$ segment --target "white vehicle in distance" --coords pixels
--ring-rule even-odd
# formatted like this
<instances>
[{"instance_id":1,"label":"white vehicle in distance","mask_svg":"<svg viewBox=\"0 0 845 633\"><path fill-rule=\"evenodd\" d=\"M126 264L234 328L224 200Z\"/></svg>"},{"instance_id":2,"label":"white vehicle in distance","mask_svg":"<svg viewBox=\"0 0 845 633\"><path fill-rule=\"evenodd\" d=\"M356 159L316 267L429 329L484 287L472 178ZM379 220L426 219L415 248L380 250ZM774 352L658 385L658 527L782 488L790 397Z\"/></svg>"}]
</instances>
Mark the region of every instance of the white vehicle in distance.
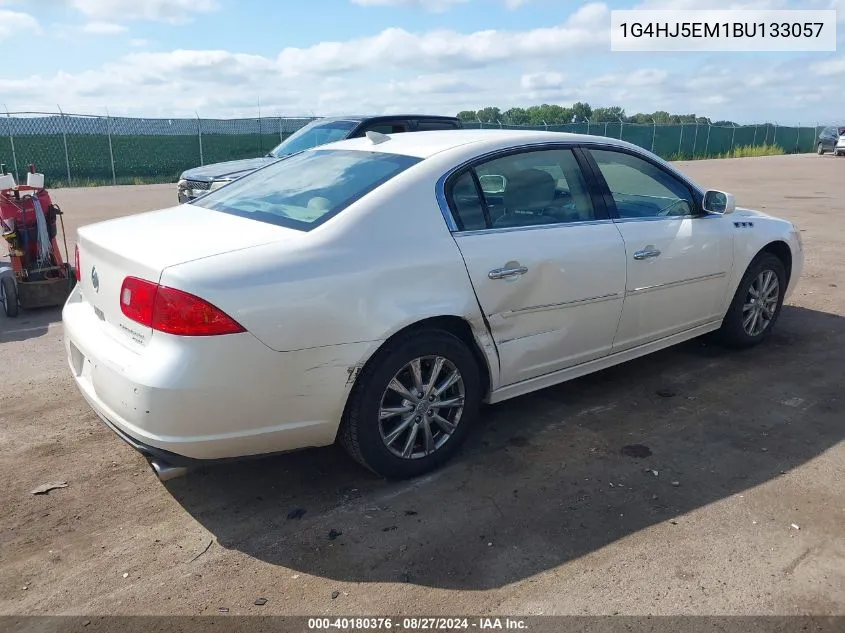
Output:
<instances>
[{"instance_id":1,"label":"white vehicle in distance","mask_svg":"<svg viewBox=\"0 0 845 633\"><path fill-rule=\"evenodd\" d=\"M804 261L799 233L792 222L736 207L732 195L699 187L670 165L639 147L613 139L559 133L498 130L455 130L388 136L374 133L301 152L256 171L189 204L86 226L78 230L77 265L81 278L63 310L68 362L82 394L107 425L147 457L163 481L199 463L342 443L358 462L387 478L411 478L440 466L459 449L483 402L495 403L582 376L716 330L732 346L753 346L771 334L784 300L797 285Z\"/></svg>"}]
</instances>

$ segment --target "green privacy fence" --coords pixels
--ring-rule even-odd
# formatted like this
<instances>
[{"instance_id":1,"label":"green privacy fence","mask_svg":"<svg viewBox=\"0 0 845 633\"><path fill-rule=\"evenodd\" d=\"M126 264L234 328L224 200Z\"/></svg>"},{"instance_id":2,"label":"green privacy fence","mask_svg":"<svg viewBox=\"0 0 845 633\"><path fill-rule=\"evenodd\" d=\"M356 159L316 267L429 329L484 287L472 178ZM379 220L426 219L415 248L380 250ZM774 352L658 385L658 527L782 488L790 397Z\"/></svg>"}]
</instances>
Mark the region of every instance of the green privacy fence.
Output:
<instances>
[{"instance_id":1,"label":"green privacy fence","mask_svg":"<svg viewBox=\"0 0 845 633\"><path fill-rule=\"evenodd\" d=\"M722 157L732 155L737 148L772 146L781 148L784 153L808 153L815 149L819 132L825 126L782 126L767 123L763 124L738 126L715 126L707 124L638 124L617 122L599 123L578 123L528 127L493 123L477 123L465 122L464 127L478 129L502 128L507 129L533 129L605 136L624 140L649 150L668 160L681 160Z\"/></svg>"},{"instance_id":2,"label":"green privacy fence","mask_svg":"<svg viewBox=\"0 0 845 633\"><path fill-rule=\"evenodd\" d=\"M25 175L28 164L34 163L39 172L44 173L49 186L100 184L135 184L155 182L175 182L183 170L203 165L265 155L299 128L311 121L312 117L236 119L151 119L60 114L11 113L0 119L0 162L20 180Z\"/></svg>"},{"instance_id":3,"label":"green privacy fence","mask_svg":"<svg viewBox=\"0 0 845 633\"><path fill-rule=\"evenodd\" d=\"M105 184L137 184L155 182L174 182L183 170L202 165L264 155L299 128L311 121L314 117L275 117L244 119L164 119L90 116L59 113L9 113L0 118L0 162L21 181L30 162L36 164L38 171L45 174L49 186ZM666 159L694 159L730 155L738 147L776 145L786 153L809 152L814 149L820 126L790 127L767 124L726 127L703 124L649 125L614 122L610 123L581 123L532 127L477 123L464 123L467 128L543 129L550 131L580 133L620 138L652 151Z\"/></svg>"}]
</instances>

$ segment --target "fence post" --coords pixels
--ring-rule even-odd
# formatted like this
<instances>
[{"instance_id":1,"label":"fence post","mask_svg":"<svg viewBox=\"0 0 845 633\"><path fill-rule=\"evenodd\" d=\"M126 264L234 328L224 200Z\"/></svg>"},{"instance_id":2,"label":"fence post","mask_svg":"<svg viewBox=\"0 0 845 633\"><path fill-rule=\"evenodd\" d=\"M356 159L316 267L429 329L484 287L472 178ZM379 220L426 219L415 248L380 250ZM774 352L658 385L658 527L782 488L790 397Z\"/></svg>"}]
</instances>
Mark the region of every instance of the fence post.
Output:
<instances>
[{"instance_id":1,"label":"fence post","mask_svg":"<svg viewBox=\"0 0 845 633\"><path fill-rule=\"evenodd\" d=\"M609 122L605 121L604 128L604 136L607 137L607 129L608 123Z\"/></svg>"},{"instance_id":2,"label":"fence post","mask_svg":"<svg viewBox=\"0 0 845 633\"><path fill-rule=\"evenodd\" d=\"M112 175L113 185L116 185L116 178L114 158L112 140L110 126L110 115L106 107L107 113L106 121L107 127L108 141L109 147L110 159Z\"/></svg>"},{"instance_id":3,"label":"fence post","mask_svg":"<svg viewBox=\"0 0 845 633\"><path fill-rule=\"evenodd\" d=\"M766 122L765 127L766 133L765 131L764 145L767 145L768 143L768 131L770 126L771 125L767 123Z\"/></svg>"},{"instance_id":4,"label":"fence post","mask_svg":"<svg viewBox=\"0 0 845 633\"><path fill-rule=\"evenodd\" d=\"M800 144L801 128L801 124L802 123L798 122L798 131L796 141L795 149L795 153L800 153Z\"/></svg>"},{"instance_id":5,"label":"fence post","mask_svg":"<svg viewBox=\"0 0 845 633\"><path fill-rule=\"evenodd\" d=\"M280 143L284 141L283 132L283 128L282 123L283 117L279 116L279 127Z\"/></svg>"},{"instance_id":6,"label":"fence post","mask_svg":"<svg viewBox=\"0 0 845 633\"><path fill-rule=\"evenodd\" d=\"M753 137L752 146L756 147L756 141L758 126L759 125L755 124L754 134Z\"/></svg>"},{"instance_id":7,"label":"fence post","mask_svg":"<svg viewBox=\"0 0 845 633\"><path fill-rule=\"evenodd\" d=\"M14 173L16 181L20 181L18 170L16 158L16 152L14 142L14 138L12 128L11 120L11 116L7 107L6 108L8 131L12 155Z\"/></svg>"},{"instance_id":8,"label":"fence post","mask_svg":"<svg viewBox=\"0 0 845 633\"><path fill-rule=\"evenodd\" d=\"M697 139L699 127L699 123L696 119L696 124L694 138L694 142L692 154L693 159L695 158L696 154Z\"/></svg>"},{"instance_id":9,"label":"fence post","mask_svg":"<svg viewBox=\"0 0 845 633\"><path fill-rule=\"evenodd\" d=\"M737 126L734 124L732 124L732 128L731 147L730 153L732 157L734 154L734 149L735 131Z\"/></svg>"},{"instance_id":10,"label":"fence post","mask_svg":"<svg viewBox=\"0 0 845 633\"><path fill-rule=\"evenodd\" d=\"M706 159L709 153L709 142L711 130L712 126L710 122L708 122L708 127L704 156Z\"/></svg>"},{"instance_id":11,"label":"fence post","mask_svg":"<svg viewBox=\"0 0 845 633\"><path fill-rule=\"evenodd\" d=\"M773 132L773 145L777 145L777 132L778 124L779 123L775 122Z\"/></svg>"},{"instance_id":12,"label":"fence post","mask_svg":"<svg viewBox=\"0 0 845 633\"><path fill-rule=\"evenodd\" d=\"M201 121L199 116L197 112L195 111L197 121L198 131L199 151L200 165L203 166L204 164L203 148L202 143L202 138Z\"/></svg>"},{"instance_id":13,"label":"fence post","mask_svg":"<svg viewBox=\"0 0 845 633\"><path fill-rule=\"evenodd\" d=\"M587 123L587 135L590 135L590 121L588 118Z\"/></svg>"},{"instance_id":14,"label":"fence post","mask_svg":"<svg viewBox=\"0 0 845 633\"><path fill-rule=\"evenodd\" d=\"M656 125L657 125L656 121L653 117L652 119L653 125L653 131L651 148L651 152L654 153L655 144L656 136Z\"/></svg>"},{"instance_id":15,"label":"fence post","mask_svg":"<svg viewBox=\"0 0 845 633\"><path fill-rule=\"evenodd\" d=\"M69 188L71 185L71 174L69 160L69 156L67 140L67 125L65 116L59 105L57 104L58 109L62 120L63 140L66 163L68 184Z\"/></svg>"},{"instance_id":16,"label":"fence post","mask_svg":"<svg viewBox=\"0 0 845 633\"><path fill-rule=\"evenodd\" d=\"M678 156L679 160L681 157L682 145L683 137L684 125L682 121L679 139Z\"/></svg>"},{"instance_id":17,"label":"fence post","mask_svg":"<svg viewBox=\"0 0 845 633\"><path fill-rule=\"evenodd\" d=\"M619 139L622 140L624 122L622 118L619 118L620 124L620 132Z\"/></svg>"},{"instance_id":18,"label":"fence post","mask_svg":"<svg viewBox=\"0 0 845 633\"><path fill-rule=\"evenodd\" d=\"M543 121L544 127L544 131L548 131L548 125L545 120Z\"/></svg>"}]
</instances>

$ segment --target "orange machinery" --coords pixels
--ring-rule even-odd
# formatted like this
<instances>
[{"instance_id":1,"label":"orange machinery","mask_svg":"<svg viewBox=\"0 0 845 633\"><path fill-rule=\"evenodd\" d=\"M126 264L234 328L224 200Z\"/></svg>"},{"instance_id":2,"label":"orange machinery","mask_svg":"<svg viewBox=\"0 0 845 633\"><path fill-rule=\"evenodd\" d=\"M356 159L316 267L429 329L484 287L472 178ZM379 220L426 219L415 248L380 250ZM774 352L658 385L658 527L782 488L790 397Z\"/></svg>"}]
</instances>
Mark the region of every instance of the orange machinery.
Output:
<instances>
[{"instance_id":1,"label":"orange machinery","mask_svg":"<svg viewBox=\"0 0 845 633\"><path fill-rule=\"evenodd\" d=\"M0 297L8 317L16 317L20 308L27 309L63 305L76 281L76 273L66 260L68 253L61 208L53 203L48 192L43 186L43 175L35 173L35 165L30 165L26 186L15 184L13 175L6 173L5 165L0 165L0 229L8 247L12 270L0 268ZM61 226L66 255L63 260L57 241L57 219Z\"/></svg>"}]
</instances>

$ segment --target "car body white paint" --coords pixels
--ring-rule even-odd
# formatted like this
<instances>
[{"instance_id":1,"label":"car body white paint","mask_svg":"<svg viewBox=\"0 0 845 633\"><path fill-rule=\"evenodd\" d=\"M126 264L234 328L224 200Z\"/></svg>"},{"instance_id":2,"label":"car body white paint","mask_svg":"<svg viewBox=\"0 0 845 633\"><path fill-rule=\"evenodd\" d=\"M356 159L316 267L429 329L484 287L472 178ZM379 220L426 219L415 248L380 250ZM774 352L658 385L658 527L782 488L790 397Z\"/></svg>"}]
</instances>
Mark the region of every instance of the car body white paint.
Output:
<instances>
[{"instance_id":1,"label":"car body white paint","mask_svg":"<svg viewBox=\"0 0 845 633\"><path fill-rule=\"evenodd\" d=\"M356 374L389 337L425 319L450 316L468 323L489 376L488 402L497 402L602 369L717 329L748 264L767 244L781 240L789 246L793 262L787 297L801 275L803 257L798 230L787 221L740 208L728 215L646 221L605 220L512 230L454 231L441 190L444 177L468 161L510 148L552 144L613 145L646 156L695 187L672 166L631 144L599 137L540 132L460 130L397 135L377 145L363 137L317 148L391 152L425 158L308 233L228 215L189 204L86 226L78 231L82 276L63 310L66 350L73 375L90 406L115 429L147 445L193 459L218 459L292 450L333 443ZM248 332L212 337L179 337L147 329L121 315L118 292L125 275L133 275L192 293L219 307L246 328ZM490 280L488 272L517 262L529 271L516 279ZM632 250L657 246L665 256L647 261L633 261ZM99 292L92 289L91 265L97 265Z\"/></svg>"}]
</instances>

